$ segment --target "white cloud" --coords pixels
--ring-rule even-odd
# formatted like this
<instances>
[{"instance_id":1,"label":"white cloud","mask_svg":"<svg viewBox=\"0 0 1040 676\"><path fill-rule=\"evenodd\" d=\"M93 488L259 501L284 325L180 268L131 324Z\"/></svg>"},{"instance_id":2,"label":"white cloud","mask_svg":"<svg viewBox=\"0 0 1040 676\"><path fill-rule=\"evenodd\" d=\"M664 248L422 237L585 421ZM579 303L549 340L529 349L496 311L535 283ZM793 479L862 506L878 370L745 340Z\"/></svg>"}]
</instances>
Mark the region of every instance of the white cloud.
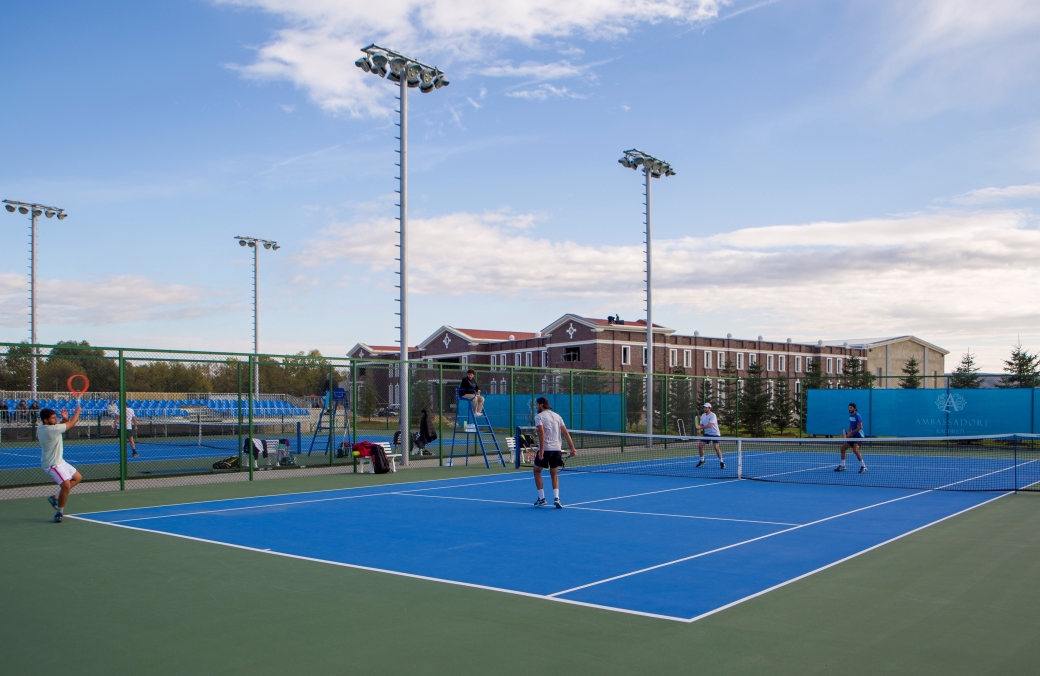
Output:
<instances>
[{"instance_id":1,"label":"white cloud","mask_svg":"<svg viewBox=\"0 0 1040 676\"><path fill-rule=\"evenodd\" d=\"M419 56L444 68L454 62L484 60L504 43L532 45L543 39L579 36L590 40L622 36L634 25L667 21L695 24L713 19L730 0L583 0L577 3L554 0L518 0L511 2L488 2L484 0L390 0L375 6L368 0L211 0L218 4L261 9L282 19L288 25L257 50L256 60L252 64L232 66L245 76L260 80L288 80L307 92L313 101L329 112L358 116L386 114L390 88L352 66L360 48L373 41L407 52L420 51ZM562 66L549 64L545 73Z\"/></svg>"},{"instance_id":2,"label":"white cloud","mask_svg":"<svg viewBox=\"0 0 1040 676\"><path fill-rule=\"evenodd\" d=\"M1029 199L1040 198L1040 183L1011 186L1003 188L989 187L970 191L949 200L955 203L969 205L995 203L1017 199Z\"/></svg>"},{"instance_id":3,"label":"white cloud","mask_svg":"<svg viewBox=\"0 0 1040 676\"><path fill-rule=\"evenodd\" d=\"M1040 314L1021 299L1040 295L1040 231L1030 226L1028 211L938 213L849 222L818 223L751 228L707 237L655 241L655 299L697 315L726 313L745 318L754 316L758 332L774 335L806 335L842 337L912 333L973 344L1001 344L1018 334L1040 334ZM533 229L537 220L533 215L459 213L428 219L411 219L409 264L411 293L427 296L452 296L464 293L511 297L549 291L556 297L582 299L577 305L607 302L637 306L642 296L643 255L641 246L594 246L539 237ZM376 272L390 272L396 254L393 219L330 226L299 260L329 264L343 260Z\"/></svg>"},{"instance_id":4,"label":"white cloud","mask_svg":"<svg viewBox=\"0 0 1040 676\"><path fill-rule=\"evenodd\" d=\"M87 324L95 326L141 321L160 321L206 316L225 310L227 306L216 305L213 301L217 294L202 287L160 284L154 280L134 275L124 275L93 281L40 280L38 294L38 309L40 322L48 324ZM13 273L0 273L0 326L14 327L27 325L27 277Z\"/></svg>"},{"instance_id":5,"label":"white cloud","mask_svg":"<svg viewBox=\"0 0 1040 676\"><path fill-rule=\"evenodd\" d=\"M884 50L882 64L871 80L873 89L895 89L898 93L897 104L914 111L928 113L956 106L981 106L993 104L1022 81L1036 78L1036 66L1040 58L1040 3L1030 0L920 0L896 4L895 24L885 30L891 37Z\"/></svg>"},{"instance_id":6,"label":"white cloud","mask_svg":"<svg viewBox=\"0 0 1040 676\"><path fill-rule=\"evenodd\" d=\"M509 92L505 95L509 97L543 101L549 98L565 98L580 99L587 97L584 95L578 94L570 90L566 87L558 87L548 84L544 84L532 90L522 90Z\"/></svg>"},{"instance_id":7,"label":"white cloud","mask_svg":"<svg viewBox=\"0 0 1040 676\"><path fill-rule=\"evenodd\" d=\"M585 74L591 66L587 64L572 64L567 60L551 63L540 63L528 62L515 66L510 63L505 63L501 65L481 69L480 73L485 76L492 77L512 77L539 81L566 78Z\"/></svg>"}]
</instances>

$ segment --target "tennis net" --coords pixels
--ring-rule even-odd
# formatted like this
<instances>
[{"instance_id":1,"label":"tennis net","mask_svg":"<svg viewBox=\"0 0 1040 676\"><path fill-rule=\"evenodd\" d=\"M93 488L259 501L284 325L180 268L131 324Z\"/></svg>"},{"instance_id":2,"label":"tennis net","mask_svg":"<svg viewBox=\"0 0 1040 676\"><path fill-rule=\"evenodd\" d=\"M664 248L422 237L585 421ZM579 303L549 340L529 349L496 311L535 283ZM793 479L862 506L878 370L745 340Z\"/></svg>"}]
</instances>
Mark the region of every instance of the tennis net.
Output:
<instances>
[{"instance_id":1,"label":"tennis net","mask_svg":"<svg viewBox=\"0 0 1040 676\"><path fill-rule=\"evenodd\" d=\"M862 465L851 447L847 448L845 468L839 472L841 447L851 440L822 438L728 438L684 437L580 431L569 431L579 454L566 459L566 471L649 475L711 479L741 479L777 482L941 490L986 491L1040 490L1040 435L1023 435L917 438L868 438L855 440L863 459ZM534 427L517 428L517 466L530 465L538 445Z\"/></svg>"}]
</instances>

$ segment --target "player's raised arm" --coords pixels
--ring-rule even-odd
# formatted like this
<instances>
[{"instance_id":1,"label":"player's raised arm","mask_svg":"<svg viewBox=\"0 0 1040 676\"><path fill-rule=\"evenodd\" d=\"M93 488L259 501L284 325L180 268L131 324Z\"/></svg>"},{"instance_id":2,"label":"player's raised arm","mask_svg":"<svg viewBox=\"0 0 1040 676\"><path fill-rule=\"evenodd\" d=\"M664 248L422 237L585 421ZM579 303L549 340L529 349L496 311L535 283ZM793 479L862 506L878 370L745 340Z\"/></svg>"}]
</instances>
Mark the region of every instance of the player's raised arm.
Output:
<instances>
[{"instance_id":1,"label":"player's raised arm","mask_svg":"<svg viewBox=\"0 0 1040 676\"><path fill-rule=\"evenodd\" d=\"M62 422L65 426L67 431L73 427L78 423L81 411L81 408L78 404L71 419L68 418L67 410L62 410Z\"/></svg>"}]
</instances>

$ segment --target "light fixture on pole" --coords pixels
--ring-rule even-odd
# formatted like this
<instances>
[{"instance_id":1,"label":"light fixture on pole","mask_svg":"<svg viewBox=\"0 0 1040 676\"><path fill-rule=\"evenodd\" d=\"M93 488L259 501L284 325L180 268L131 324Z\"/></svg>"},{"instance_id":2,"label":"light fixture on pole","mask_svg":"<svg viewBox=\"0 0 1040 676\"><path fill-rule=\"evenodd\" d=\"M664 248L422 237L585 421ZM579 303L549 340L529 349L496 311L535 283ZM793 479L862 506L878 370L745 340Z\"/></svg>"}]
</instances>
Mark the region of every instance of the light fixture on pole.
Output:
<instances>
[{"instance_id":1,"label":"light fixture on pole","mask_svg":"<svg viewBox=\"0 0 1040 676\"><path fill-rule=\"evenodd\" d=\"M276 241L242 236L236 236L240 246L253 248L253 283L254 355L258 355L259 340L258 317L258 267L259 262L258 253L261 245L265 249L277 251L280 247ZM255 397L259 394L259 362L257 358L254 362L253 393Z\"/></svg>"},{"instance_id":2,"label":"light fixture on pole","mask_svg":"<svg viewBox=\"0 0 1040 676\"><path fill-rule=\"evenodd\" d=\"M40 215L45 215L48 219L57 216L58 220L63 220L68 216L64 209L33 203L26 203L4 199L5 209L10 213L18 212L23 215L31 214L30 221L30 340L33 357L30 363L30 391L34 399L37 392L38 379L37 375L38 365L37 330L36 271L37 249L37 220Z\"/></svg>"},{"instance_id":3,"label":"light fixture on pole","mask_svg":"<svg viewBox=\"0 0 1040 676\"><path fill-rule=\"evenodd\" d=\"M676 173L668 163L636 149L624 151L623 157L617 161L623 166L635 170L642 168L645 180L645 213L646 297L646 323L647 327L646 344L646 414L648 443L651 443L653 431L653 334L652 311L652 255L651 194L651 178L660 178L664 176L674 176Z\"/></svg>"},{"instance_id":4,"label":"light fixture on pole","mask_svg":"<svg viewBox=\"0 0 1040 676\"><path fill-rule=\"evenodd\" d=\"M423 94L450 85L442 70L396 52L372 44L360 50L366 55L356 60L355 65L364 71L400 84L399 111L400 146L399 203L399 279L400 361L398 370L401 436L403 448L402 463L408 465L410 452L410 423L408 362L407 279L407 143L408 135L407 88L418 88Z\"/></svg>"}]
</instances>

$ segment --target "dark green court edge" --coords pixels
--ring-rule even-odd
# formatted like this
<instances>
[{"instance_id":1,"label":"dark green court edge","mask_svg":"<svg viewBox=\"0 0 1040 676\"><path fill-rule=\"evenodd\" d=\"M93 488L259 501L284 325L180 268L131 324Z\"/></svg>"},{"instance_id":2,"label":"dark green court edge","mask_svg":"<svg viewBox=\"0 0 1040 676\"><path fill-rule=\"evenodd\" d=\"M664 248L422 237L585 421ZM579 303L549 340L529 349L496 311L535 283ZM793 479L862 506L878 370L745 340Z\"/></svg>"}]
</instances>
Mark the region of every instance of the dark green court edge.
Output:
<instances>
[{"instance_id":1,"label":"dark green court edge","mask_svg":"<svg viewBox=\"0 0 1040 676\"><path fill-rule=\"evenodd\" d=\"M676 623L292 559L77 521L49 524L52 514L43 498L0 501L0 675L105 674L422 674L535 674L1031 674L1040 672L1040 494L1019 494L1006 497L693 624ZM69 513L459 476L486 470L415 469L389 476L343 475L71 496ZM538 560L515 562L538 575ZM567 534L546 532L546 542Z\"/></svg>"}]
</instances>

